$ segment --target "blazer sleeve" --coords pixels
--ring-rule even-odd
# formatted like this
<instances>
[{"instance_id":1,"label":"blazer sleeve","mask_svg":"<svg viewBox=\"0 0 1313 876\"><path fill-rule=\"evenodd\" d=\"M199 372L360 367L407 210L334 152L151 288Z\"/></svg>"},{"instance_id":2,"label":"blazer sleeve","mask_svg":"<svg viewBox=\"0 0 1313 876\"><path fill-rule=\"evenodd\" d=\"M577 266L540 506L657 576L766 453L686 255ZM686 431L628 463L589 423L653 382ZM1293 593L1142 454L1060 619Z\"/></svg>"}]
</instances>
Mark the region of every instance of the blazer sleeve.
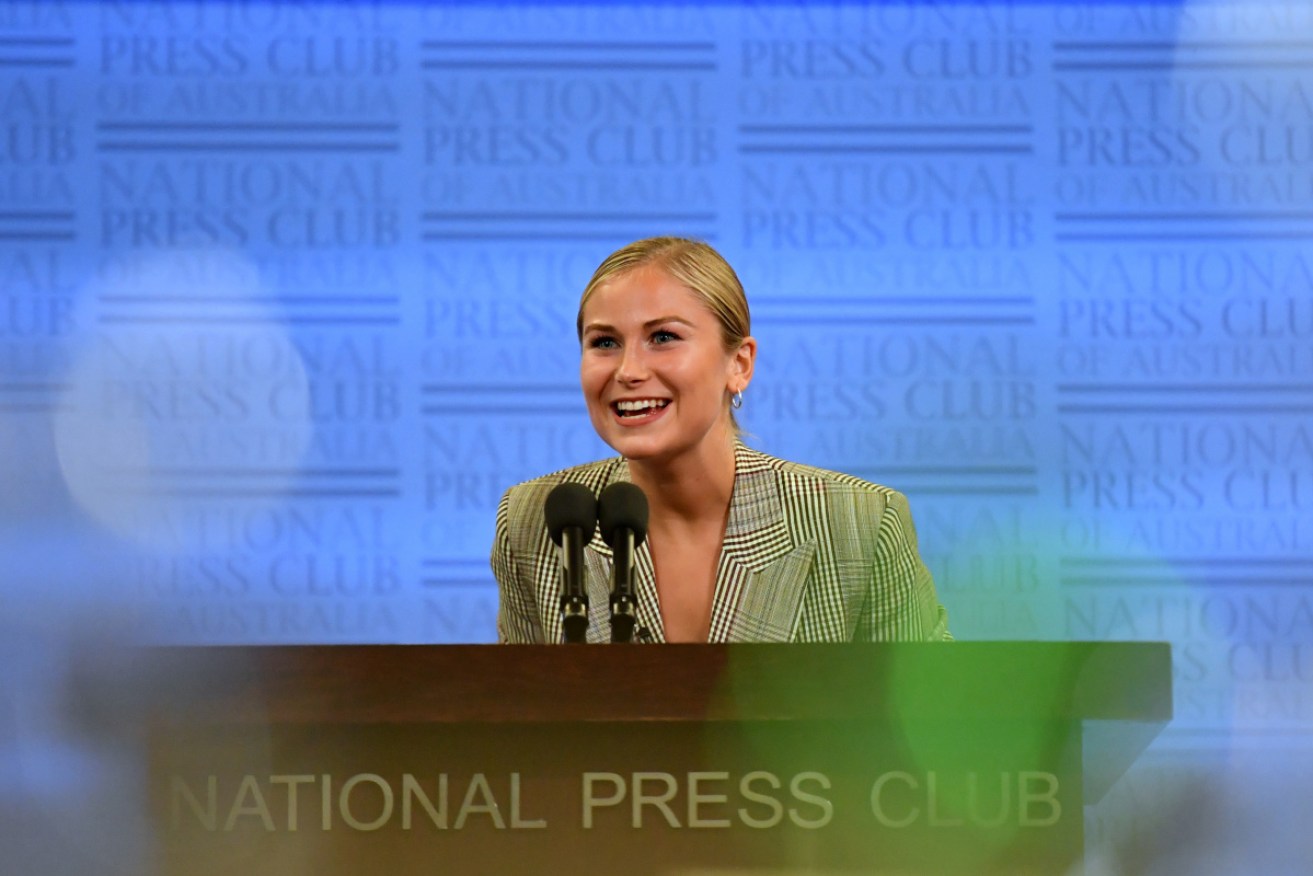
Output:
<instances>
[{"instance_id":1,"label":"blazer sleeve","mask_svg":"<svg viewBox=\"0 0 1313 876\"><path fill-rule=\"evenodd\" d=\"M498 507L491 556L492 571L498 583L499 601L497 620L497 634L499 643L539 643L543 641L543 633L538 618L532 575L526 574L519 561L527 558L517 557L514 547L517 530L512 511L513 506L512 489L503 495Z\"/></svg>"},{"instance_id":2,"label":"blazer sleeve","mask_svg":"<svg viewBox=\"0 0 1313 876\"><path fill-rule=\"evenodd\" d=\"M877 522L876 551L864 614L860 621L857 639L872 641L947 641L953 639L947 628L947 612L938 600L932 576L920 557L915 529L906 496L892 491Z\"/></svg>"}]
</instances>

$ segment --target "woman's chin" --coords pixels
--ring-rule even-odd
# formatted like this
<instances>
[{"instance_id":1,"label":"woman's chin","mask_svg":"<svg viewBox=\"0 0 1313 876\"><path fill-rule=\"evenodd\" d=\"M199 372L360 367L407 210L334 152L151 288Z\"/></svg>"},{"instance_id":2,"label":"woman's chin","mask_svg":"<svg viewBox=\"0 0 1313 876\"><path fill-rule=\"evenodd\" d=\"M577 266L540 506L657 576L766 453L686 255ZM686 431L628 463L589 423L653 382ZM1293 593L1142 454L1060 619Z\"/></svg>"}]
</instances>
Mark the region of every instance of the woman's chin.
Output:
<instances>
[{"instance_id":1,"label":"woman's chin","mask_svg":"<svg viewBox=\"0 0 1313 876\"><path fill-rule=\"evenodd\" d=\"M723 430L713 427L696 437L681 432L672 433L665 430L610 428L598 434L612 449L628 460L652 464L664 464L688 455L700 457L710 452L713 456L718 455L722 447L732 448L734 434L727 422Z\"/></svg>"},{"instance_id":2,"label":"woman's chin","mask_svg":"<svg viewBox=\"0 0 1313 876\"><path fill-rule=\"evenodd\" d=\"M608 441L611 447L627 459L634 460L646 460L658 458L662 455L665 449L660 442L649 440L635 436L622 436Z\"/></svg>"}]
</instances>

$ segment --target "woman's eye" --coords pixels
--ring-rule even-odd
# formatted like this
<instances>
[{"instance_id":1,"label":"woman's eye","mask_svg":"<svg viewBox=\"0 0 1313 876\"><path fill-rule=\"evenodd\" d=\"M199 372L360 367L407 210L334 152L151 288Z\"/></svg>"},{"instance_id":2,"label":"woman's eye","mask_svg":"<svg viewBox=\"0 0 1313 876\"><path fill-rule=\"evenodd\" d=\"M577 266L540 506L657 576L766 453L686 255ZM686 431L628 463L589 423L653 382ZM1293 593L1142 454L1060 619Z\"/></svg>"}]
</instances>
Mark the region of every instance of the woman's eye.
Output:
<instances>
[{"instance_id":1,"label":"woman's eye","mask_svg":"<svg viewBox=\"0 0 1313 876\"><path fill-rule=\"evenodd\" d=\"M659 330L654 332L652 338L654 342L660 344L675 340L678 340L678 336L673 332L666 330Z\"/></svg>"},{"instance_id":2,"label":"woman's eye","mask_svg":"<svg viewBox=\"0 0 1313 876\"><path fill-rule=\"evenodd\" d=\"M611 349L615 347L616 343L614 338L607 336L595 336L588 341L588 347L595 349Z\"/></svg>"}]
</instances>

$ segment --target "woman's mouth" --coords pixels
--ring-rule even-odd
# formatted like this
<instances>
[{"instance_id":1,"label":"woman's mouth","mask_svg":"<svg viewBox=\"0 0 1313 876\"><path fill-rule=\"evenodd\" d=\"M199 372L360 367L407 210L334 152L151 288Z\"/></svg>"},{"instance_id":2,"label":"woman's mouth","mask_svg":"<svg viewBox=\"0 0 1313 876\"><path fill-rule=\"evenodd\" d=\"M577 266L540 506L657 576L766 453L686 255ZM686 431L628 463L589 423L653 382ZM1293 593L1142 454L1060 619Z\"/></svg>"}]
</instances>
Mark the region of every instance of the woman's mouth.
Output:
<instances>
[{"instance_id":1,"label":"woman's mouth","mask_svg":"<svg viewBox=\"0 0 1313 876\"><path fill-rule=\"evenodd\" d=\"M670 403L670 399L634 399L613 402L612 407L618 417L623 420L639 419L653 415L663 409Z\"/></svg>"}]
</instances>

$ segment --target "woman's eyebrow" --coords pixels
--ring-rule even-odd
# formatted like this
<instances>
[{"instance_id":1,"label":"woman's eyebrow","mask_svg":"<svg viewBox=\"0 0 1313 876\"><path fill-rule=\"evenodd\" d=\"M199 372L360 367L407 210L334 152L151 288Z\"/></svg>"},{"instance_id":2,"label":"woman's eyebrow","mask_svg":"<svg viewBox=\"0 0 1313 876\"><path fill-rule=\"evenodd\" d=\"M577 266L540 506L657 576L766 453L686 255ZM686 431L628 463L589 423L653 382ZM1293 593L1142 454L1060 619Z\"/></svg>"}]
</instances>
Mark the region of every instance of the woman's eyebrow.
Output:
<instances>
[{"instance_id":1,"label":"woman's eyebrow","mask_svg":"<svg viewBox=\"0 0 1313 876\"><path fill-rule=\"evenodd\" d=\"M693 323L681 317L673 315L668 315L646 321L642 327L646 330L665 323L677 323L691 327L695 327ZM585 325L583 329L584 333L593 331L616 332L615 327L604 323L594 322Z\"/></svg>"},{"instance_id":2,"label":"woman's eyebrow","mask_svg":"<svg viewBox=\"0 0 1313 876\"><path fill-rule=\"evenodd\" d=\"M670 322L679 323L690 327L694 327L691 322L681 317L673 315L671 315L649 320L642 325L646 330L661 324Z\"/></svg>"}]
</instances>

